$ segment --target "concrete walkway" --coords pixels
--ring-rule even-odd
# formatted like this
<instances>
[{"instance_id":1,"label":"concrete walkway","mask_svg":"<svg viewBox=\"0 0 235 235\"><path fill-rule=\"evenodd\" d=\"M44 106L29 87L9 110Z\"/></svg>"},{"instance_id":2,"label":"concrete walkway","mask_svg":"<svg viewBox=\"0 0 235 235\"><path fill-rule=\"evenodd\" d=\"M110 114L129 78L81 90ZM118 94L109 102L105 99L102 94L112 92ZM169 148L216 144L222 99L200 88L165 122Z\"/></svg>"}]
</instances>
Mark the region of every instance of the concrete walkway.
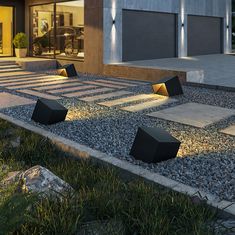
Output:
<instances>
[{"instance_id":1,"label":"concrete walkway","mask_svg":"<svg viewBox=\"0 0 235 235\"><path fill-rule=\"evenodd\" d=\"M209 85L226 87L231 88L235 88L235 56L229 55L220 54L218 55L209 55L192 57L180 58L159 59L155 60L133 61L120 64L127 66L132 66L150 68L162 69L166 70L187 71L197 71L199 72L194 74L196 75L192 77L187 82L206 84Z\"/></svg>"}]
</instances>

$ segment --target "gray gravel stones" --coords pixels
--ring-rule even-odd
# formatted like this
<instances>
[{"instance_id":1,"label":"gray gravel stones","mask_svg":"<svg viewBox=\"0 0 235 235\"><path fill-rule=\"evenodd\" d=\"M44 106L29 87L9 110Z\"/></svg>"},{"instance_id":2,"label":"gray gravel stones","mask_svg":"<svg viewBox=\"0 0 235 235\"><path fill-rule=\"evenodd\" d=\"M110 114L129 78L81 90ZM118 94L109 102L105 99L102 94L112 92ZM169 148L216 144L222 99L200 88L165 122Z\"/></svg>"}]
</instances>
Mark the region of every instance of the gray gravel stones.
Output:
<instances>
[{"instance_id":1,"label":"gray gravel stones","mask_svg":"<svg viewBox=\"0 0 235 235\"><path fill-rule=\"evenodd\" d=\"M178 181L200 189L213 194L219 198L235 202L235 137L230 136L220 133L219 130L235 123L235 116L214 124L202 129L192 127L169 121L148 117L145 114L182 103L191 102L195 102L229 108L235 108L235 93L231 92L212 90L201 88L186 86L184 89L184 96L175 97L179 103L170 104L166 106L153 108L146 111L135 113L124 112L119 109L121 106L110 108L100 106L92 102L88 103L80 101L76 98L66 99L59 101L69 109L68 117L66 122L50 126L41 126L43 128L57 134L106 153L113 155L113 156L133 163ZM137 161L128 155L138 127L144 125L162 128L168 131L175 137L182 141L182 144L177 158L157 164L148 164ZM5 109L1 110L1 112L28 122L34 125L40 126L35 123L30 120L33 111L34 105L25 105L27 106ZM135 94L151 92L151 86L145 86L131 87L125 90L131 91ZM85 76L78 80L88 80L97 79L97 77Z\"/></svg>"}]
</instances>

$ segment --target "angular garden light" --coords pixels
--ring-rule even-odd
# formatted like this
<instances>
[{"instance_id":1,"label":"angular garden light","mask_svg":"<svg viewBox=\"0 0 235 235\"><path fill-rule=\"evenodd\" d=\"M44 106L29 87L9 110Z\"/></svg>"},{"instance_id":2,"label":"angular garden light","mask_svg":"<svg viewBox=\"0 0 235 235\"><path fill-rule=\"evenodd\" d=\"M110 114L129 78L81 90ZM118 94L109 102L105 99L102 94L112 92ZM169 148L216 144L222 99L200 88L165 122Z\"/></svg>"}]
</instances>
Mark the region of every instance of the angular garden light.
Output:
<instances>
[{"instance_id":1,"label":"angular garden light","mask_svg":"<svg viewBox=\"0 0 235 235\"><path fill-rule=\"evenodd\" d=\"M42 124L47 125L54 124L65 120L68 110L63 106L56 101L47 99L38 99L37 103L36 105L31 119Z\"/></svg>"},{"instance_id":2,"label":"angular garden light","mask_svg":"<svg viewBox=\"0 0 235 235\"><path fill-rule=\"evenodd\" d=\"M160 80L156 83L153 84L152 87L154 93L160 95L167 96L169 97L183 94L183 92L181 84L179 79L177 75L176 77L165 78Z\"/></svg>"},{"instance_id":3,"label":"angular garden light","mask_svg":"<svg viewBox=\"0 0 235 235\"><path fill-rule=\"evenodd\" d=\"M66 77L76 77L77 75L77 74L74 64L68 64L63 66L59 69L58 70L59 75Z\"/></svg>"},{"instance_id":4,"label":"angular garden light","mask_svg":"<svg viewBox=\"0 0 235 235\"><path fill-rule=\"evenodd\" d=\"M168 160L176 157L180 146L181 142L176 139L167 132L163 130L158 128L144 127L139 127L130 154L132 156L136 159L148 163L156 163Z\"/></svg>"}]
</instances>

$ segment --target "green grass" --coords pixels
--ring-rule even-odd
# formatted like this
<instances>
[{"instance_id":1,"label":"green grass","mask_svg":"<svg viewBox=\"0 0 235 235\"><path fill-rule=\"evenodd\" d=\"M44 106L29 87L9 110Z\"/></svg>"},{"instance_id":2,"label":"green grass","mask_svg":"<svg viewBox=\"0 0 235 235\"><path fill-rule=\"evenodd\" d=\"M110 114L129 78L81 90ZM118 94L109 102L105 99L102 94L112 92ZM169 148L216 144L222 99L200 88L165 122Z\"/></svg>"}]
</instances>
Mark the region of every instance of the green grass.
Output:
<instances>
[{"instance_id":1,"label":"green grass","mask_svg":"<svg viewBox=\"0 0 235 235\"><path fill-rule=\"evenodd\" d=\"M0 188L0 234L64 234L77 234L83 228L85 224L89 224L95 221L100 221L100 225L107 224L101 234L132 235L162 235L173 234L186 235L193 234L197 235L210 234L214 233L205 225L210 223L216 219L215 211L211 211L204 203L195 204L189 197L144 182L139 179L124 179L119 176L119 172L114 168L96 165L88 160L75 160L60 151L46 139L22 129L17 128L6 122L0 120L0 170L3 165L9 165L8 171L23 170L35 165L41 165L47 168L67 182L74 188L74 192L64 194L61 199L51 198L41 199L36 195L17 193L17 186L13 185L7 188ZM20 136L22 141L21 145L15 149L9 148L9 141L14 136ZM5 176L6 172L0 174L0 182ZM103 226L96 226L98 230Z\"/></svg>"}]
</instances>

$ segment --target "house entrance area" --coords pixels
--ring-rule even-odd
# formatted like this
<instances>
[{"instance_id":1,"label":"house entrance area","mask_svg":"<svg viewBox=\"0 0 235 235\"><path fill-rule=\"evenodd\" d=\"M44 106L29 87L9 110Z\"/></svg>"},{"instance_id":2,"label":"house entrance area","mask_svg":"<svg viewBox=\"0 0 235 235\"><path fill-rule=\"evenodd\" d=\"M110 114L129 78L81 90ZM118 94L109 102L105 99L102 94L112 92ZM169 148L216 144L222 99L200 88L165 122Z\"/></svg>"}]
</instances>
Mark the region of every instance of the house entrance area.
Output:
<instances>
[{"instance_id":1,"label":"house entrance area","mask_svg":"<svg viewBox=\"0 0 235 235\"><path fill-rule=\"evenodd\" d=\"M12 56L13 54L12 40L13 36L13 7L0 6L0 48L0 57L8 56Z\"/></svg>"},{"instance_id":2,"label":"house entrance area","mask_svg":"<svg viewBox=\"0 0 235 235\"><path fill-rule=\"evenodd\" d=\"M59 58L63 58L84 59L84 0L79 0L77 1L72 1L48 4L33 6L30 8L31 20L30 30L31 32L31 43L30 41L31 49L31 55L36 57Z\"/></svg>"}]
</instances>

